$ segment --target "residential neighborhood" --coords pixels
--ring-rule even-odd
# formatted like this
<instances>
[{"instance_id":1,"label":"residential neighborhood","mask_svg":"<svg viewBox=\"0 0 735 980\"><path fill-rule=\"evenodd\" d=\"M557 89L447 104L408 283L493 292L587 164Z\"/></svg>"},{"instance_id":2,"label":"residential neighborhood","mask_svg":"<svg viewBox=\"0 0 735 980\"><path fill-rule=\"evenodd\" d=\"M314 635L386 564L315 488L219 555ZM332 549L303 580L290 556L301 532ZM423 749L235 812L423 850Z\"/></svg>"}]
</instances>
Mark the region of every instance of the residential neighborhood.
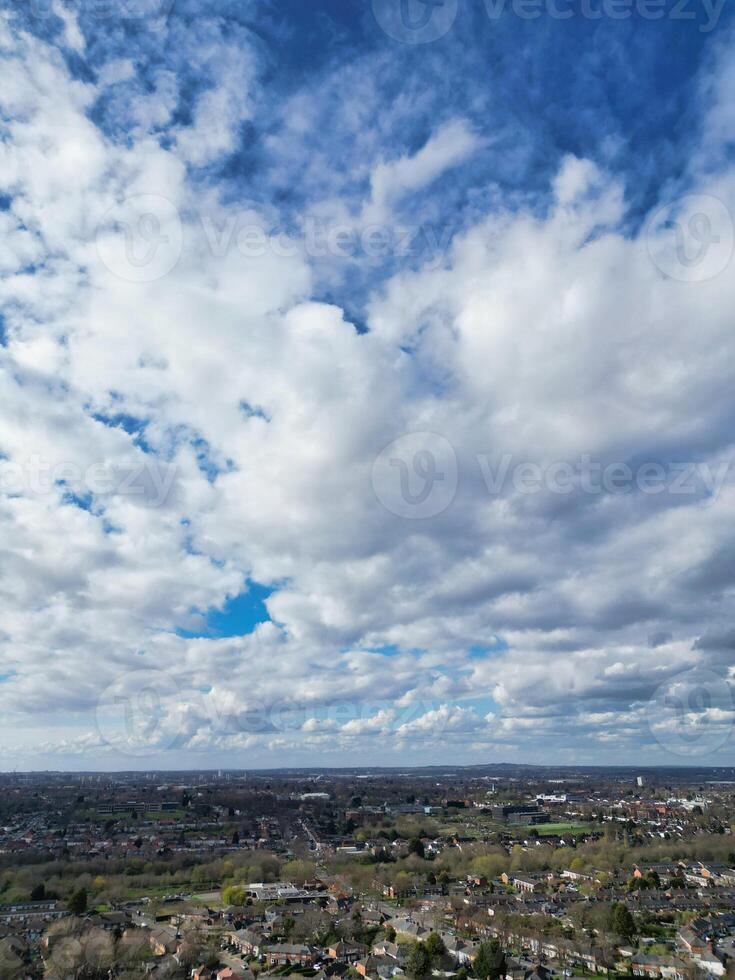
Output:
<instances>
[{"instance_id":1,"label":"residential neighborhood","mask_svg":"<svg viewBox=\"0 0 735 980\"><path fill-rule=\"evenodd\" d=\"M630 773L501 770L482 775L458 769L450 774L327 775L218 773L4 777L0 847L0 976L12 978L119 977L151 976L214 980L276 976L422 980L428 976L523 980L616 974L677 980L735 975L735 849L730 822L735 783L693 777L685 784L662 772L643 789Z\"/></svg>"}]
</instances>

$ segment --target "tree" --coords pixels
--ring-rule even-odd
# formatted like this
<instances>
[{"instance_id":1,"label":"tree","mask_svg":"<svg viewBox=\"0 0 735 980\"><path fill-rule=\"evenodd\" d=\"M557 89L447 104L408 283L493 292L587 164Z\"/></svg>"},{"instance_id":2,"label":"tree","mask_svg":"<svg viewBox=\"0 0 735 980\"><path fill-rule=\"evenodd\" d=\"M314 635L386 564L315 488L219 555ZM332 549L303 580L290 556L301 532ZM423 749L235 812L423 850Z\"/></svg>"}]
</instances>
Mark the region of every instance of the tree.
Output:
<instances>
[{"instance_id":1,"label":"tree","mask_svg":"<svg viewBox=\"0 0 735 980\"><path fill-rule=\"evenodd\" d=\"M635 932L635 923L632 915L624 903L618 901L613 908L612 917L612 931L622 938L627 942L631 941Z\"/></svg>"},{"instance_id":2,"label":"tree","mask_svg":"<svg viewBox=\"0 0 735 980\"><path fill-rule=\"evenodd\" d=\"M393 886L396 895L400 896L408 894L413 885L413 877L405 871L398 871L392 881Z\"/></svg>"},{"instance_id":3,"label":"tree","mask_svg":"<svg viewBox=\"0 0 735 980\"><path fill-rule=\"evenodd\" d=\"M394 942L396 938L396 929L387 922L385 926L385 933L387 942Z\"/></svg>"},{"instance_id":4,"label":"tree","mask_svg":"<svg viewBox=\"0 0 735 980\"><path fill-rule=\"evenodd\" d=\"M88 980L100 980L109 976L110 972L116 961L114 937L103 930L94 928L78 930L78 920L73 920L65 928L71 931L55 933L61 937L54 946L49 961L52 975L73 978L88 978Z\"/></svg>"},{"instance_id":5,"label":"tree","mask_svg":"<svg viewBox=\"0 0 735 980\"><path fill-rule=\"evenodd\" d=\"M247 896L244 888L236 885L229 885L222 889L222 899L225 906L241 906L245 904L245 900Z\"/></svg>"},{"instance_id":6,"label":"tree","mask_svg":"<svg viewBox=\"0 0 735 980\"><path fill-rule=\"evenodd\" d=\"M426 949L429 954L432 964L436 964L446 952L446 947L444 942L439 934L432 932L427 938L425 942Z\"/></svg>"},{"instance_id":7,"label":"tree","mask_svg":"<svg viewBox=\"0 0 735 980\"><path fill-rule=\"evenodd\" d=\"M200 962L204 959L206 943L202 931L196 928L184 933L177 955L178 961L188 972L192 967Z\"/></svg>"},{"instance_id":8,"label":"tree","mask_svg":"<svg viewBox=\"0 0 735 980\"><path fill-rule=\"evenodd\" d=\"M43 882L41 882L35 885L30 894L31 901L40 901L44 900L46 896L45 885Z\"/></svg>"},{"instance_id":9,"label":"tree","mask_svg":"<svg viewBox=\"0 0 735 980\"><path fill-rule=\"evenodd\" d=\"M297 917L293 934L294 939L299 942L305 942L311 945L323 946L327 943L332 926L331 917L321 909L312 908Z\"/></svg>"},{"instance_id":10,"label":"tree","mask_svg":"<svg viewBox=\"0 0 735 980\"><path fill-rule=\"evenodd\" d=\"M415 837L409 842L408 849L409 854L414 854L422 858L425 856L424 846L423 843L419 837Z\"/></svg>"},{"instance_id":11,"label":"tree","mask_svg":"<svg viewBox=\"0 0 735 980\"><path fill-rule=\"evenodd\" d=\"M417 942L413 944L406 960L405 968L408 975L415 980L423 980L430 975L431 971L432 963L431 957L424 943Z\"/></svg>"},{"instance_id":12,"label":"tree","mask_svg":"<svg viewBox=\"0 0 735 980\"><path fill-rule=\"evenodd\" d=\"M69 911L74 915L81 915L87 910L87 889L81 886L72 893L67 903Z\"/></svg>"},{"instance_id":13,"label":"tree","mask_svg":"<svg viewBox=\"0 0 735 980\"><path fill-rule=\"evenodd\" d=\"M295 859L286 863L283 867L282 872L283 878L301 884L310 879L314 878L316 871L315 865L311 862L303 860Z\"/></svg>"},{"instance_id":14,"label":"tree","mask_svg":"<svg viewBox=\"0 0 735 980\"><path fill-rule=\"evenodd\" d=\"M0 945L0 980L20 980L27 975L27 970L23 960L8 947L4 939Z\"/></svg>"},{"instance_id":15,"label":"tree","mask_svg":"<svg viewBox=\"0 0 735 980\"><path fill-rule=\"evenodd\" d=\"M494 939L480 943L473 966L473 973L481 980L497 980L505 974L506 968L505 954L498 940Z\"/></svg>"}]
</instances>

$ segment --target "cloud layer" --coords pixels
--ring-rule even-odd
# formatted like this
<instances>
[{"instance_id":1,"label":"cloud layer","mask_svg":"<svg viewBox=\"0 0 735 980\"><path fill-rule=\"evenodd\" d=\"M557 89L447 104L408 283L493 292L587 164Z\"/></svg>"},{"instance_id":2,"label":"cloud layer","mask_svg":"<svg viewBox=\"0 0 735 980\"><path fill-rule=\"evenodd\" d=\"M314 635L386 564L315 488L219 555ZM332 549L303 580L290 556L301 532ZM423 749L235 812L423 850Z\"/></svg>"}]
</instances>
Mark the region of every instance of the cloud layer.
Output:
<instances>
[{"instance_id":1,"label":"cloud layer","mask_svg":"<svg viewBox=\"0 0 735 980\"><path fill-rule=\"evenodd\" d=\"M156 8L139 18L96 20L87 9L61 5L25 23L9 12L0 26L4 84L0 96L0 392L0 700L8 765L102 767L454 761L734 761L730 747L735 495L731 366L735 357L733 252L733 60L724 21L690 62L687 96L697 131L674 147L654 186L629 162L620 126L587 94L566 120L570 137L589 112L587 144L549 147L543 119L507 109L512 70L503 65L445 104L440 73L422 90L417 51L381 35L375 24L324 19L319 64L299 73L291 25L262 17ZM461 25L420 55L457 78L480 53L464 44ZM518 41L544 51L546 24L532 38L520 24ZM600 56L616 72L617 35ZM287 76L275 77L280 42Z\"/></svg>"}]
</instances>

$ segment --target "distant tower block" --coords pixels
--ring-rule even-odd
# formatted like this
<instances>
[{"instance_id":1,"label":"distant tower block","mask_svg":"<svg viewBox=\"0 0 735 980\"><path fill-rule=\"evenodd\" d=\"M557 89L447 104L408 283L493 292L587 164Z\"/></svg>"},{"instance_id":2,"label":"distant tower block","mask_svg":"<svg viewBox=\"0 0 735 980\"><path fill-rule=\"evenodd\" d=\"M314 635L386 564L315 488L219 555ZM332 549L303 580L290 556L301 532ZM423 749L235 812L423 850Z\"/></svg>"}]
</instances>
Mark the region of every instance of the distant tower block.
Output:
<instances>
[{"instance_id":1,"label":"distant tower block","mask_svg":"<svg viewBox=\"0 0 735 980\"><path fill-rule=\"evenodd\" d=\"M645 777L641 775L640 775L636 777L636 785L640 788L646 787L645 786Z\"/></svg>"}]
</instances>

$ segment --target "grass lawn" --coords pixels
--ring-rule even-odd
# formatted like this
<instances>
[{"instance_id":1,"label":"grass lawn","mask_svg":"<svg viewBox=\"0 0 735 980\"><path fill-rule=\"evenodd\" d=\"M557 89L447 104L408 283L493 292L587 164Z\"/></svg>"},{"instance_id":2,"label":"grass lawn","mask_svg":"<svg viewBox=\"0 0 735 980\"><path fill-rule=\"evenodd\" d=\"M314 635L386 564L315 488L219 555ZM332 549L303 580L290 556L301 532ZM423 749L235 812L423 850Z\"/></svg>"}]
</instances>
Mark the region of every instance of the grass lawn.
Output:
<instances>
[{"instance_id":1,"label":"grass lawn","mask_svg":"<svg viewBox=\"0 0 735 980\"><path fill-rule=\"evenodd\" d=\"M200 899L204 896L195 894L196 890L202 887L201 883L187 882L164 882L152 885L135 885L135 877L126 879L129 883L125 890L127 900L146 897L155 898L162 898L168 894L188 894L192 897L185 901L189 904L198 903L203 904ZM166 910L173 907L173 903L167 903ZM219 891L217 895L219 900Z\"/></svg>"},{"instance_id":2,"label":"grass lawn","mask_svg":"<svg viewBox=\"0 0 735 980\"><path fill-rule=\"evenodd\" d=\"M540 836L551 835L576 835L589 832L595 829L593 824L552 823L546 823L532 826L529 826L528 830L536 830Z\"/></svg>"},{"instance_id":3,"label":"grass lawn","mask_svg":"<svg viewBox=\"0 0 735 980\"><path fill-rule=\"evenodd\" d=\"M441 826L438 831L445 836L455 834L465 837L481 840L496 834L507 832L508 826L485 815L471 816Z\"/></svg>"},{"instance_id":4,"label":"grass lawn","mask_svg":"<svg viewBox=\"0 0 735 980\"><path fill-rule=\"evenodd\" d=\"M221 897L221 891L209 891L204 893L192 894L191 901L203 906L214 909L221 909L225 907Z\"/></svg>"},{"instance_id":5,"label":"grass lawn","mask_svg":"<svg viewBox=\"0 0 735 980\"><path fill-rule=\"evenodd\" d=\"M166 883L166 884L141 886L131 883L125 890L125 898L129 900L149 897L153 899L159 898L163 898L164 895L189 891L186 885ZM134 878L129 880L134 883Z\"/></svg>"}]
</instances>

